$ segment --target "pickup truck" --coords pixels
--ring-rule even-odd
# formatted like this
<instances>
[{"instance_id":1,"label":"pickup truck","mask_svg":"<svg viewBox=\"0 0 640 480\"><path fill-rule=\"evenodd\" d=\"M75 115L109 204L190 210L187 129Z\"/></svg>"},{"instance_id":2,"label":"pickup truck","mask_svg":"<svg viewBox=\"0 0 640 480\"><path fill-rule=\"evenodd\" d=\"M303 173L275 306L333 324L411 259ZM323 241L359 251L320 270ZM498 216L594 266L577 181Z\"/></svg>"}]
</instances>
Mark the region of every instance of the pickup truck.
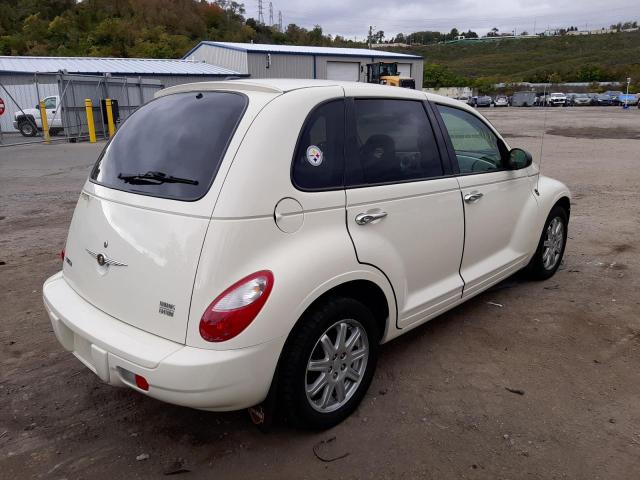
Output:
<instances>
[{"instance_id":1,"label":"pickup truck","mask_svg":"<svg viewBox=\"0 0 640 480\"><path fill-rule=\"evenodd\" d=\"M38 131L42 131L42 119L40 114L40 110L38 104L33 108L29 108L17 111L14 115L13 125L15 129L19 130L22 135L26 137L32 137L37 135ZM61 114L58 110L60 105L60 100L59 96L51 96L43 99L45 106L50 135L55 135L63 130Z\"/></svg>"}]
</instances>

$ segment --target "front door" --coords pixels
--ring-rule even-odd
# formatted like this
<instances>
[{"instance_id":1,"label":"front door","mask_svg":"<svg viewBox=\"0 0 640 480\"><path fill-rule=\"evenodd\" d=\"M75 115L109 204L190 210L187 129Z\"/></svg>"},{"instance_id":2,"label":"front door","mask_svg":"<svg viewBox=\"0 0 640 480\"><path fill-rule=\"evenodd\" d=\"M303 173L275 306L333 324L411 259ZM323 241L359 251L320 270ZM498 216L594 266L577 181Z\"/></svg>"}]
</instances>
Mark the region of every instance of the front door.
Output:
<instances>
[{"instance_id":1,"label":"front door","mask_svg":"<svg viewBox=\"0 0 640 480\"><path fill-rule=\"evenodd\" d=\"M44 99L44 101L49 129L50 128L57 128L61 126L61 112L58 112L57 97L48 97Z\"/></svg>"},{"instance_id":2,"label":"front door","mask_svg":"<svg viewBox=\"0 0 640 480\"><path fill-rule=\"evenodd\" d=\"M388 277L394 289L398 307L398 324L400 328L418 323L438 314L461 297L463 284L458 271L463 247L463 209L457 180L445 170L424 103L420 101L379 99L355 99L350 110L350 146L346 161L346 176L347 226L355 247L359 262L375 266Z\"/></svg>"},{"instance_id":3,"label":"front door","mask_svg":"<svg viewBox=\"0 0 640 480\"><path fill-rule=\"evenodd\" d=\"M458 179L464 203L465 221L465 247L460 272L465 283L464 296L472 295L523 267L537 240L531 236L529 225L534 224L537 217L537 203L534 192L535 180L534 171L531 167L518 170L507 169L507 147L486 122L478 116L465 110L443 105L436 105L451 140L450 147L454 151L459 171Z\"/></svg>"}]
</instances>

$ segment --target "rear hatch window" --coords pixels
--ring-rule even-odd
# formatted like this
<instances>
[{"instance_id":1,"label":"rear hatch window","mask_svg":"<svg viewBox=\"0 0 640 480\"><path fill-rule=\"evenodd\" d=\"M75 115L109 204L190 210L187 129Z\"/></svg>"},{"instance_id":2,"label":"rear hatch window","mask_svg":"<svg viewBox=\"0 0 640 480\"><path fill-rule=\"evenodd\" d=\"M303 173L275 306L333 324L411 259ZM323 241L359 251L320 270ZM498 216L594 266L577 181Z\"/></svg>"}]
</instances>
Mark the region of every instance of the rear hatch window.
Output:
<instances>
[{"instance_id":1,"label":"rear hatch window","mask_svg":"<svg viewBox=\"0 0 640 480\"><path fill-rule=\"evenodd\" d=\"M164 96L152 101L138 110L126 120L103 152L95 165L90 177L93 182L108 187L132 193L185 201L196 201L206 194L214 180L229 143L244 112L247 104L247 96L233 92L199 92L195 91Z\"/></svg>"}]
</instances>

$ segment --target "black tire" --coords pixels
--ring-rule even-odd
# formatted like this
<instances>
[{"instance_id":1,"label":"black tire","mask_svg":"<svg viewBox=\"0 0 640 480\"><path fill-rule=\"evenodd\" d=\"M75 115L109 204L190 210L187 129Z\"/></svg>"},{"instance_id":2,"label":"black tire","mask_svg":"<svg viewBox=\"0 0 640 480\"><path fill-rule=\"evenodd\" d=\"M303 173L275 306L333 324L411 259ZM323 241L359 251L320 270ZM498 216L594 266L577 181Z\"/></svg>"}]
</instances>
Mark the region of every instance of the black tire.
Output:
<instances>
[{"instance_id":1,"label":"black tire","mask_svg":"<svg viewBox=\"0 0 640 480\"><path fill-rule=\"evenodd\" d=\"M376 367L380 335L378 326L372 313L365 305L351 298L339 297L332 297L306 312L288 338L279 363L279 386L280 408L286 420L297 427L324 430L339 424L355 410L368 390ZM326 412L318 411L307 397L307 381L314 381L307 370L307 366L317 348L322 348L319 342L324 333L338 323L345 320L354 321L365 331L369 351L359 385L353 386L350 395L345 396L344 404L331 411ZM325 375L343 375L335 369ZM331 390L330 399L338 398L335 390ZM310 372L319 376L326 374L319 372ZM353 329L348 333L353 335Z\"/></svg>"},{"instance_id":2,"label":"black tire","mask_svg":"<svg viewBox=\"0 0 640 480\"><path fill-rule=\"evenodd\" d=\"M21 134L26 137L32 137L36 136L37 132L37 129L35 125L31 122L27 121L22 121L18 126L18 128Z\"/></svg>"},{"instance_id":3,"label":"black tire","mask_svg":"<svg viewBox=\"0 0 640 480\"><path fill-rule=\"evenodd\" d=\"M545 223L536 251L527 268L529 276L533 279L538 280L545 280L551 278L557 271L562 261L566 245L568 228L568 213L565 208L555 205L552 209ZM563 226L562 244L559 250L559 256L553 265L549 266L545 266L544 256L545 252L545 241L547 237L549 227L555 219L559 219Z\"/></svg>"}]
</instances>

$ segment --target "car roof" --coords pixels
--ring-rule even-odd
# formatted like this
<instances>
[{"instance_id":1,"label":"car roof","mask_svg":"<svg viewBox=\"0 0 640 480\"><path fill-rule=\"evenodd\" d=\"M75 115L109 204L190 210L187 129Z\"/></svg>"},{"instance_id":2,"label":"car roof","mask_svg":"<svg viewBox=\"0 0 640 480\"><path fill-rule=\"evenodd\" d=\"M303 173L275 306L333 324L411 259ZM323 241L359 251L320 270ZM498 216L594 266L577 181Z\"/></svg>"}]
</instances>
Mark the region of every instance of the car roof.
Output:
<instances>
[{"instance_id":1,"label":"car roof","mask_svg":"<svg viewBox=\"0 0 640 480\"><path fill-rule=\"evenodd\" d=\"M365 96L369 95L411 99L427 99L435 102L453 105L471 110L465 103L446 97L431 93L411 89L359 82L310 79L233 79L230 80L201 82L177 85L157 92L155 96L163 96L168 94L201 90L227 90L247 93L254 92L281 94L298 89L337 86L344 88L347 95Z\"/></svg>"}]
</instances>

